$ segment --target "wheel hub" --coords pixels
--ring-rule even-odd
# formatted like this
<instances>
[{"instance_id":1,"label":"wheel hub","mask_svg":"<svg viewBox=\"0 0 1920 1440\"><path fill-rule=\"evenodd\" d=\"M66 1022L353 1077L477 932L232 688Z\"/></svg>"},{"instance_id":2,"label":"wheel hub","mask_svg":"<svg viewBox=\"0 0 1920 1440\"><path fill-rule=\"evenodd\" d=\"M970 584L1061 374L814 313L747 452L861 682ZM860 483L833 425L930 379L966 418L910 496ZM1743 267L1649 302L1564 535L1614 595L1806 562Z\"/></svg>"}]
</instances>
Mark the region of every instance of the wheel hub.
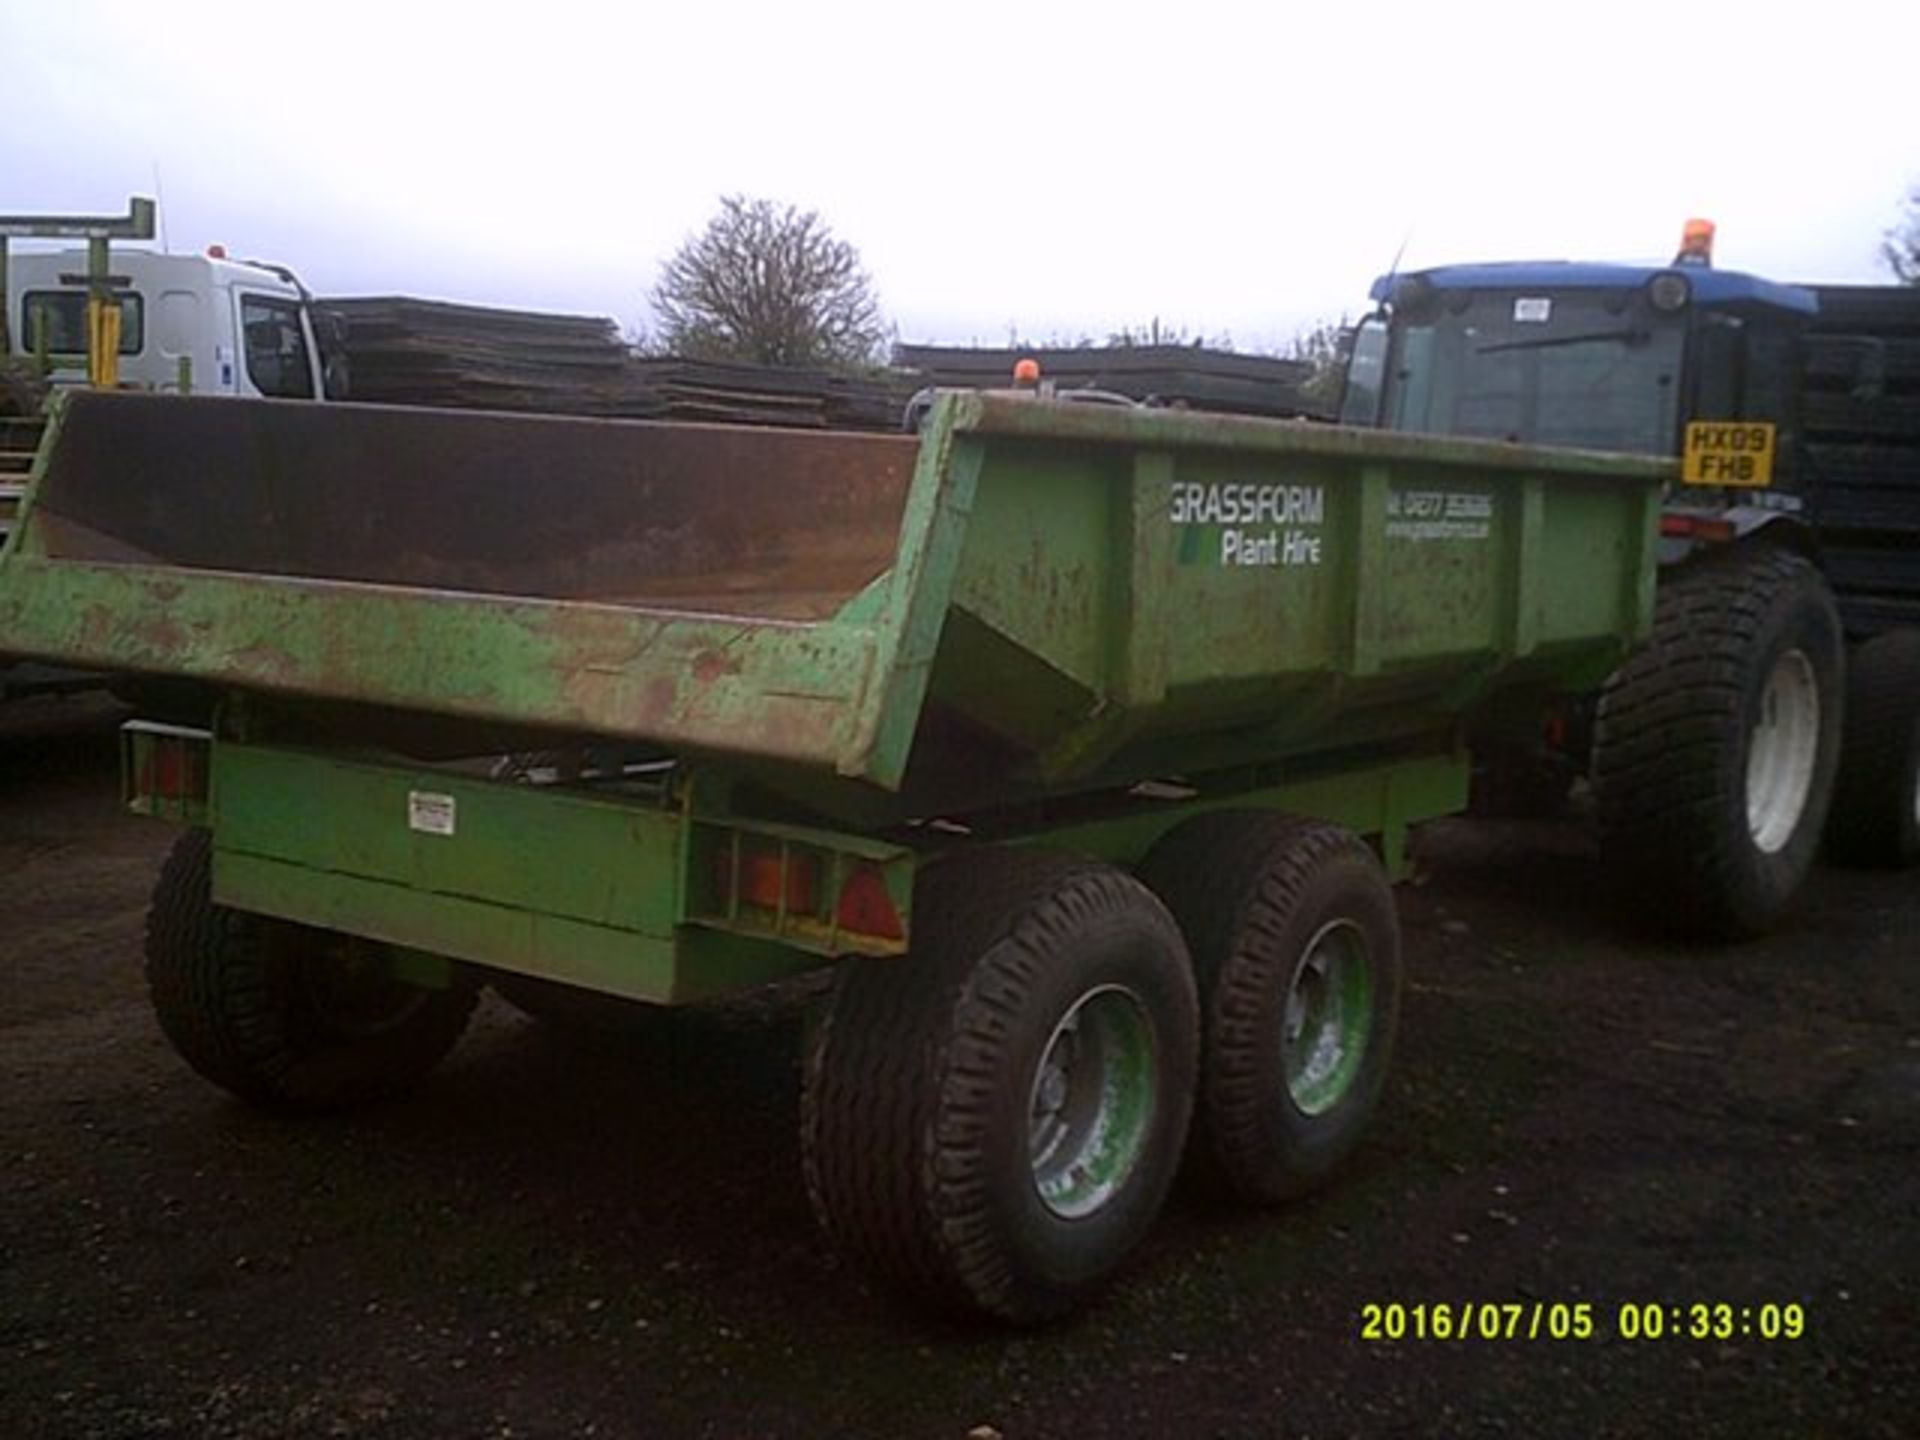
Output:
<instances>
[{"instance_id":1,"label":"wheel hub","mask_svg":"<svg viewBox=\"0 0 1920 1440\"><path fill-rule=\"evenodd\" d=\"M1367 1047L1372 1011L1372 987L1365 934L1351 920L1337 919L1323 926L1305 946L1288 990L1283 1011L1281 1052L1289 1099L1303 1113L1316 1116L1336 1106L1356 1081Z\"/></svg>"},{"instance_id":2,"label":"wheel hub","mask_svg":"<svg viewBox=\"0 0 1920 1440\"><path fill-rule=\"evenodd\" d=\"M1137 1168L1154 1116L1159 1061L1145 1005L1129 988L1103 985L1082 995L1058 1022L1043 1052L1030 1089L1028 1140L1029 1162L1038 1196L1052 1213L1070 1219L1088 1216L1109 1203Z\"/></svg>"},{"instance_id":3,"label":"wheel hub","mask_svg":"<svg viewBox=\"0 0 1920 1440\"><path fill-rule=\"evenodd\" d=\"M1760 695L1759 711L1749 739L1746 773L1747 818L1753 843L1762 853L1773 854L1784 848L1796 832L1810 796L1822 722L1818 683L1811 663L1803 651L1794 648L1777 657Z\"/></svg>"}]
</instances>

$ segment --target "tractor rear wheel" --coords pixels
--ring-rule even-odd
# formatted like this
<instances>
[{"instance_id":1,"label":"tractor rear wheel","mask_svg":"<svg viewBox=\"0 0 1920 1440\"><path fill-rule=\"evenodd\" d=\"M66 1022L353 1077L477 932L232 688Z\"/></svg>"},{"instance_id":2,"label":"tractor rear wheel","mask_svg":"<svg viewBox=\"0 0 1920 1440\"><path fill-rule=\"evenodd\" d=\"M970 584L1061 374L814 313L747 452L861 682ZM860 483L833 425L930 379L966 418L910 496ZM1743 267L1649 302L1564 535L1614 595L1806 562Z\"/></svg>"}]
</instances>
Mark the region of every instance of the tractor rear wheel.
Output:
<instances>
[{"instance_id":1,"label":"tractor rear wheel","mask_svg":"<svg viewBox=\"0 0 1920 1440\"><path fill-rule=\"evenodd\" d=\"M1846 724L1834 804L1826 833L1833 856L1852 864L1897 868L1920 862L1920 631L1906 630L1886 633L1856 647L1849 656Z\"/></svg>"},{"instance_id":2,"label":"tractor rear wheel","mask_svg":"<svg viewBox=\"0 0 1920 1440\"><path fill-rule=\"evenodd\" d=\"M1811 868L1829 807L1840 750L1842 638L1832 593L1809 560L1773 545L1756 545L1702 561L1660 582L1654 634L1606 684L1599 701L1592 773L1604 858L1641 910L1698 939L1723 940L1754 936L1772 927L1790 907Z\"/></svg>"}]
</instances>

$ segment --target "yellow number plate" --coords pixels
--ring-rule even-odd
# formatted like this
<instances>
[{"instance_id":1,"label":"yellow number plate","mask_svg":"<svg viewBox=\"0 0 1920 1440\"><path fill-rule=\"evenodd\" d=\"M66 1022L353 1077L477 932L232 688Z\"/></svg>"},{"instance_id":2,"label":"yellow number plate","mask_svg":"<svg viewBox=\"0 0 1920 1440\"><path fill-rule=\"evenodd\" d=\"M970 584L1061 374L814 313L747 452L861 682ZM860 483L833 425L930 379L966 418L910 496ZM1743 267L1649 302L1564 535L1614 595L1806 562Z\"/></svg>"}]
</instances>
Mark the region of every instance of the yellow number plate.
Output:
<instances>
[{"instance_id":1,"label":"yellow number plate","mask_svg":"<svg viewBox=\"0 0 1920 1440\"><path fill-rule=\"evenodd\" d=\"M1772 423L1705 421L1688 423L1685 434L1682 480L1689 485L1764 488L1771 485L1777 428Z\"/></svg>"}]
</instances>

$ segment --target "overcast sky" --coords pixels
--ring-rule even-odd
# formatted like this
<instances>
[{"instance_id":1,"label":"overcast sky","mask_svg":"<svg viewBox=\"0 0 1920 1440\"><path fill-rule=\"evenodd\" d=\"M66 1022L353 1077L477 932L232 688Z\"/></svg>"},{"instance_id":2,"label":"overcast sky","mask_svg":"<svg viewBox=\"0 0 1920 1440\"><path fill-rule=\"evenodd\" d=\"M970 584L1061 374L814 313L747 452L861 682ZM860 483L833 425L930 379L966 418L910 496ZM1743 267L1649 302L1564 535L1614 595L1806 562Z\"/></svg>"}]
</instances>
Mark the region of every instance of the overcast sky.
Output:
<instances>
[{"instance_id":1,"label":"overcast sky","mask_svg":"<svg viewBox=\"0 0 1920 1440\"><path fill-rule=\"evenodd\" d=\"M1151 319L1251 347L1278 347L1315 319L1363 309L1366 286L1405 243L1404 267L1478 258L1668 259L1689 214L1719 222L1718 263L1792 280L1879 280L1878 243L1920 175L1920 7L1911 0L1784 5L1483 3L1129 4L635 3L523 3L114 4L96 0L0 0L0 212L120 212L129 194L158 192L171 249L228 248L292 265L319 294L405 294L644 319L657 265L733 191L812 207L860 250L903 340L1095 339Z\"/></svg>"}]
</instances>

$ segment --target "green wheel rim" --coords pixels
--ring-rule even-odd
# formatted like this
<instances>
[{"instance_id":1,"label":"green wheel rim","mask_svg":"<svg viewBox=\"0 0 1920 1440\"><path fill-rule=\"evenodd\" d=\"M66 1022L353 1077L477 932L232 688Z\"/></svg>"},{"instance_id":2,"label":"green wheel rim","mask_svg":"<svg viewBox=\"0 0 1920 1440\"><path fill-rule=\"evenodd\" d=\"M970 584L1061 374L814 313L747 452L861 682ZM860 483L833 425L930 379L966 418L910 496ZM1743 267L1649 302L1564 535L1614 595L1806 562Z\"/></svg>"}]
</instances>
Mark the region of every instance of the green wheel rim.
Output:
<instances>
[{"instance_id":1,"label":"green wheel rim","mask_svg":"<svg viewBox=\"0 0 1920 1440\"><path fill-rule=\"evenodd\" d=\"M1136 994L1121 986L1100 986L1081 996L1055 1026L1036 1068L1030 1088L1028 1146L1032 1178L1041 1202L1058 1217L1077 1220L1108 1204L1136 1169L1153 1122L1159 1078L1159 1058L1146 1008Z\"/></svg>"},{"instance_id":2,"label":"green wheel rim","mask_svg":"<svg viewBox=\"0 0 1920 1440\"><path fill-rule=\"evenodd\" d=\"M1299 1112L1317 1116L1337 1106L1353 1087L1364 1061L1371 1027L1373 1002L1369 947L1362 929L1350 920L1336 919L1321 927L1305 947L1289 984L1283 1017L1282 1052L1288 1096Z\"/></svg>"}]
</instances>

